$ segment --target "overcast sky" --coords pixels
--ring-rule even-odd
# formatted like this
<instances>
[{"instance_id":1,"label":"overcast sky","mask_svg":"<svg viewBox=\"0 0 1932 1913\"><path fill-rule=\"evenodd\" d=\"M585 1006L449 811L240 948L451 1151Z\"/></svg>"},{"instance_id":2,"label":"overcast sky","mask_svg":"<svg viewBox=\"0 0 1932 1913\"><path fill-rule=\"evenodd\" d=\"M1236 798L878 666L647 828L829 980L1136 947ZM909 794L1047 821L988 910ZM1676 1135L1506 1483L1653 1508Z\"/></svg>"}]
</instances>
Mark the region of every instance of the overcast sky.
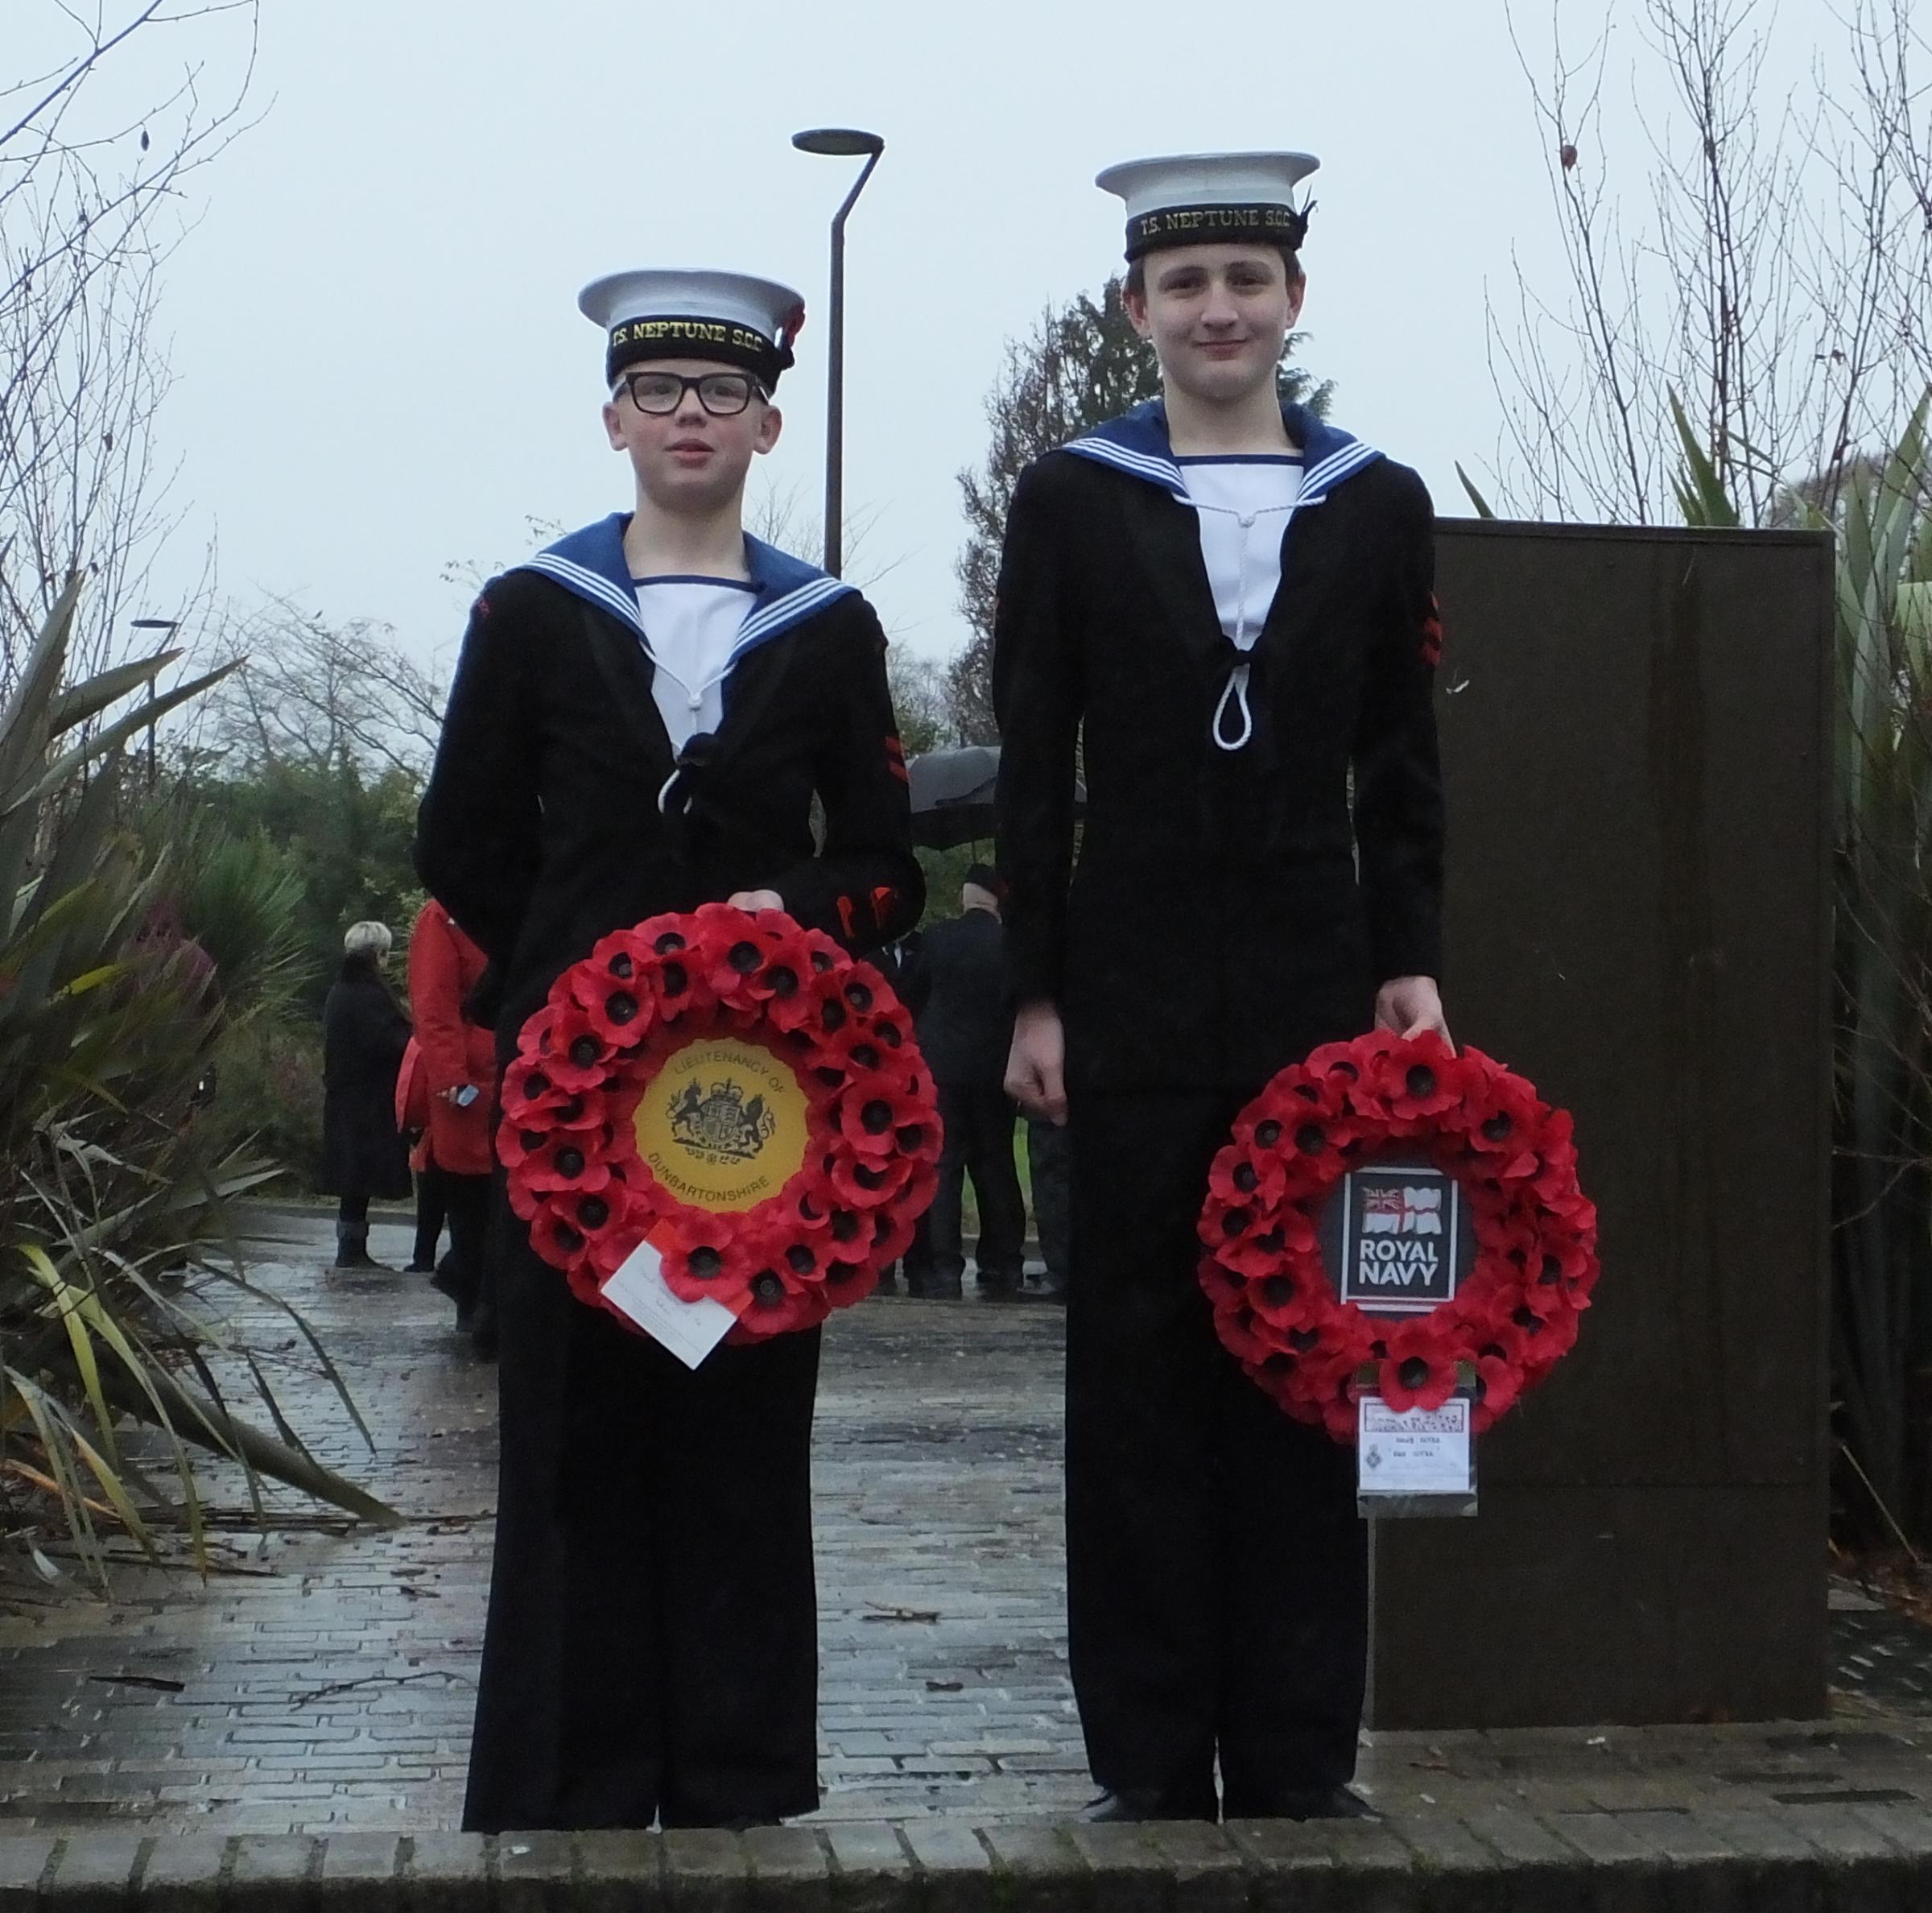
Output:
<instances>
[{"instance_id":1,"label":"overcast sky","mask_svg":"<svg viewBox=\"0 0 1932 1913\"><path fill-rule=\"evenodd\" d=\"M530 517L574 525L629 504L628 472L601 439L601 338L573 304L584 279L638 264L726 264L786 280L804 292L811 316L781 395L786 429L753 484L791 492L815 521L823 466L827 222L856 168L791 149L795 129L842 122L881 132L888 149L848 228L846 466L848 509L873 520L854 562L891 631L922 653L943 655L962 638L952 568L962 534L955 473L984 453L983 403L1007 337L1117 268L1122 213L1091 181L1104 163L1158 151L1290 146L1319 154L1305 362L1337 385L1335 421L1422 470L1442 511L1463 510L1452 464L1488 461L1498 435L1484 346L1485 295L1513 300L1511 249L1555 289L1560 271L1538 134L1499 3L1414 0L1312 5L1289 1L983 0L960 6L842 0L621 7L588 0L265 0L252 131L202 179L206 213L170 267L163 319L178 383L163 419L193 532L217 533L223 590L288 593L328 617L385 619L425 656L453 643L468 593L442 576L452 562L497 566L527 552ZM142 56L165 80L171 49L159 35Z\"/></svg>"}]
</instances>

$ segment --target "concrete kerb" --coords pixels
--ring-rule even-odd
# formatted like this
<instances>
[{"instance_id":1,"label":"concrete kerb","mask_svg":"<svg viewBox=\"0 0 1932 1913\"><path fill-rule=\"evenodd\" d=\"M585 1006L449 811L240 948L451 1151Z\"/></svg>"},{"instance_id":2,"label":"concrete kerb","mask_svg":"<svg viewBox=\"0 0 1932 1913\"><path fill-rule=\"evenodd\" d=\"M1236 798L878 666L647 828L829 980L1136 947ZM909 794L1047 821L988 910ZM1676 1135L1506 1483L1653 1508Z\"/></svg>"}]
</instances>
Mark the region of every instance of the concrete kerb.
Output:
<instances>
[{"instance_id":1,"label":"concrete kerb","mask_svg":"<svg viewBox=\"0 0 1932 1913\"><path fill-rule=\"evenodd\" d=\"M39 1836L0 1838L0 1913L1540 1913L1555 1907L1593 1913L1880 1913L1932 1903L1932 1812L1916 1808L1834 1806L1774 1816L1733 1811L1670 1814L1484 1812L1393 1816L1382 1821L1084 1827L1014 1820L970 1829L956 1821L644 1832L291 1836Z\"/></svg>"}]
</instances>

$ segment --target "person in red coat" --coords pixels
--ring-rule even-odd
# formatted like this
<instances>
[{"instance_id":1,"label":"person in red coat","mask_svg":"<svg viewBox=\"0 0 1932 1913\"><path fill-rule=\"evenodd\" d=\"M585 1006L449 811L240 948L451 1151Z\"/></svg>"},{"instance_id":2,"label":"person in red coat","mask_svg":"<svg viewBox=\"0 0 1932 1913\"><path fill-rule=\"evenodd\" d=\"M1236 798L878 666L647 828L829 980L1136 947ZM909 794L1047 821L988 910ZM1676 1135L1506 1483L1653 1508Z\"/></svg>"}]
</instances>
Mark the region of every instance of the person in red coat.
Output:
<instances>
[{"instance_id":1,"label":"person in red coat","mask_svg":"<svg viewBox=\"0 0 1932 1913\"><path fill-rule=\"evenodd\" d=\"M464 1007L481 980L488 959L433 898L418 915L407 951L409 995L427 1090L428 1125L425 1141L428 1162L441 1176L452 1240L448 1274L434 1279L458 1304L458 1328L469 1332L481 1354L493 1353L494 1312L485 1290L484 1244L493 1163L491 1130L495 1100L496 1064L493 1033L465 1017Z\"/></svg>"}]
</instances>

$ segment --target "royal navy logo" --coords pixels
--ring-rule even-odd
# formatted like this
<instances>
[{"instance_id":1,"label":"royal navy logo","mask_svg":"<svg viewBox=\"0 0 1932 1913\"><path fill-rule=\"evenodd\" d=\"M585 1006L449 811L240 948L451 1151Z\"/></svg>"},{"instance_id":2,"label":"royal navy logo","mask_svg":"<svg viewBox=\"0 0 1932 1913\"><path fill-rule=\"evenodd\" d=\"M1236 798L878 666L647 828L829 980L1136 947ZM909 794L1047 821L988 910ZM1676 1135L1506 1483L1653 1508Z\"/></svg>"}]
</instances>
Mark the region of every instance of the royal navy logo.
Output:
<instances>
[{"instance_id":1,"label":"royal navy logo","mask_svg":"<svg viewBox=\"0 0 1932 1913\"><path fill-rule=\"evenodd\" d=\"M778 1118L761 1093L749 1095L734 1080L728 1077L704 1089L695 1081L687 1082L670 1109L670 1128L674 1138L690 1152L712 1163L741 1163L755 1160L775 1132Z\"/></svg>"},{"instance_id":2,"label":"royal navy logo","mask_svg":"<svg viewBox=\"0 0 1932 1913\"><path fill-rule=\"evenodd\" d=\"M1455 1180L1423 1158L1386 1155L1350 1171L1338 1186L1318 1222L1324 1261L1342 1302L1356 1304L1373 1316L1426 1312L1453 1299L1474 1262L1473 1225Z\"/></svg>"}]
</instances>

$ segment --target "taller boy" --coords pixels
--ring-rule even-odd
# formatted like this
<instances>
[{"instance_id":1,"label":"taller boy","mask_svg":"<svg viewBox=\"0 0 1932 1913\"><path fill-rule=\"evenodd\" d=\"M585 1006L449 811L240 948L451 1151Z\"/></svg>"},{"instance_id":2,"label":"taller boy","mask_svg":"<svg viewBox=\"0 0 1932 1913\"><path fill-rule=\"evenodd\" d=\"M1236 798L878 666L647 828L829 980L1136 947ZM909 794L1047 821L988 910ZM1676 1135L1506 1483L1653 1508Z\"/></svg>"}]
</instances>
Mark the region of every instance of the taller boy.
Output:
<instances>
[{"instance_id":1,"label":"taller boy","mask_svg":"<svg viewBox=\"0 0 1932 1913\"><path fill-rule=\"evenodd\" d=\"M472 614L420 820L416 860L427 889L486 952L500 986L499 1057L560 973L610 931L712 899L776 908L858 947L902 935L917 920L923 895L877 616L852 589L743 533L746 470L781 430L772 395L803 309L787 287L731 273L671 271L621 273L587 287L579 304L605 333L604 431L631 468L634 507L576 531L486 585ZM496 1239L501 1352L501 1476L496 1548L464 1822L470 1830L748 1824L816 1806L815 1632L808 1456L819 1340L817 1330L714 1350L698 1370L572 1298L562 1278L535 1256L498 1195Z\"/></svg>"},{"instance_id":2,"label":"taller boy","mask_svg":"<svg viewBox=\"0 0 1932 1913\"><path fill-rule=\"evenodd\" d=\"M1011 972L1019 1006L1007 1085L1023 1104L1070 1125L1072 1229L1067 1368L1067 1510L1071 1667L1102 1818L1348 1815L1364 1671L1366 1551L1347 1452L1282 1415L1220 1346L1197 1277L1195 1226L1212 1158L1241 1106L1282 1066L1377 1023L1407 1031L1444 1028L1438 985L1443 812L1430 691L1435 655L1431 504L1418 477L1278 395L1277 366L1305 294L1295 186L1317 163L1298 153L1141 160L1100 176L1128 205L1129 314L1160 358L1164 395L1035 462L1015 488L1000 584L993 678L1002 739L998 824ZM1088 804L1076 872L1071 829L1076 749Z\"/></svg>"}]
</instances>

